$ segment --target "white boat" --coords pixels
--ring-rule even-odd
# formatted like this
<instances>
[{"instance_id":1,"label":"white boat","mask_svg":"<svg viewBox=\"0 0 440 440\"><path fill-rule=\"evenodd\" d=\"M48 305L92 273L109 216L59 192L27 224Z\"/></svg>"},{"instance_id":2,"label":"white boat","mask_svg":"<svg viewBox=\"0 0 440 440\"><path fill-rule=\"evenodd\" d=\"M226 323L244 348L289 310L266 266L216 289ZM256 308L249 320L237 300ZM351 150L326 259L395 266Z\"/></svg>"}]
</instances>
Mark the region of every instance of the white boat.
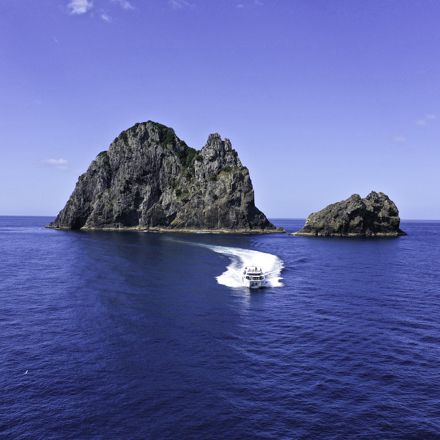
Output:
<instances>
[{"instance_id":1,"label":"white boat","mask_svg":"<svg viewBox=\"0 0 440 440\"><path fill-rule=\"evenodd\" d=\"M265 287L266 285L265 277L262 271L261 267L253 266L246 266L243 271L242 278L242 284L250 288L256 288Z\"/></svg>"}]
</instances>

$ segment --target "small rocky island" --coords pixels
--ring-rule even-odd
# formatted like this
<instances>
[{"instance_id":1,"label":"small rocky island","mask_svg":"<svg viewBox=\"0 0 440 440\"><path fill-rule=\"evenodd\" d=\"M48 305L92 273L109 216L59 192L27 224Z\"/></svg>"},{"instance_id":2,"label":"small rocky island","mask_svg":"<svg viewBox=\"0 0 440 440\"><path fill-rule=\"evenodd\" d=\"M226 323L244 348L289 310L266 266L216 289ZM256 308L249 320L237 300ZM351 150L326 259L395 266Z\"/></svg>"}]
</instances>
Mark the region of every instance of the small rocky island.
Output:
<instances>
[{"instance_id":1,"label":"small rocky island","mask_svg":"<svg viewBox=\"0 0 440 440\"><path fill-rule=\"evenodd\" d=\"M113 141L108 150L101 152L91 164L86 173L80 176L72 194L64 207L56 218L48 227L64 229L140 229L158 231L183 231L187 232L210 231L241 233L264 233L285 232L284 228L276 228L255 205L253 188L248 169L244 167L228 139L222 140L219 134L211 134L201 151L188 147L186 143L177 137L173 129L153 121L137 124L122 133Z\"/></svg>"},{"instance_id":2,"label":"small rocky island","mask_svg":"<svg viewBox=\"0 0 440 440\"><path fill-rule=\"evenodd\" d=\"M390 200L388 196L380 192L377 193L373 191L366 198L362 199L359 195L355 194L346 200L330 205L318 212L310 214L307 219L305 225L301 230L289 235L314 236L395 236L408 235L399 229L400 223L399 213L395 203Z\"/></svg>"}]
</instances>

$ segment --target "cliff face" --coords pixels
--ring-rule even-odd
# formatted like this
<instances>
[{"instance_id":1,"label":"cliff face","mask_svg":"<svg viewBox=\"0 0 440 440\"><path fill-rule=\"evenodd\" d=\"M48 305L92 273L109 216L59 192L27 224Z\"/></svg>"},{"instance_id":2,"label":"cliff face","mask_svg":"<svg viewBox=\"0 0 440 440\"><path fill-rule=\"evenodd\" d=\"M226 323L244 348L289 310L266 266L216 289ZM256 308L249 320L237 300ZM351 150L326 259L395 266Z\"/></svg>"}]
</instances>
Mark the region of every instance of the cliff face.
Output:
<instances>
[{"instance_id":1,"label":"cliff face","mask_svg":"<svg viewBox=\"0 0 440 440\"><path fill-rule=\"evenodd\" d=\"M71 229L89 228L94 229L132 228L166 230L211 230L229 232L280 232L254 205L254 193L248 169L242 165L228 138L223 141L218 134L212 134L201 151L190 148L176 136L173 130L163 125L149 121L134 126L123 132L113 141L108 150L99 154L84 174L79 177L76 187L66 205L49 227Z\"/></svg>"},{"instance_id":2,"label":"cliff face","mask_svg":"<svg viewBox=\"0 0 440 440\"><path fill-rule=\"evenodd\" d=\"M366 198L362 199L359 195L355 194L348 199L328 206L317 213L313 213L307 218L305 226L299 231L290 235L321 236L393 236L406 235L406 233L399 229L400 221L398 209L394 203L386 195L381 192L377 193L373 191Z\"/></svg>"}]
</instances>

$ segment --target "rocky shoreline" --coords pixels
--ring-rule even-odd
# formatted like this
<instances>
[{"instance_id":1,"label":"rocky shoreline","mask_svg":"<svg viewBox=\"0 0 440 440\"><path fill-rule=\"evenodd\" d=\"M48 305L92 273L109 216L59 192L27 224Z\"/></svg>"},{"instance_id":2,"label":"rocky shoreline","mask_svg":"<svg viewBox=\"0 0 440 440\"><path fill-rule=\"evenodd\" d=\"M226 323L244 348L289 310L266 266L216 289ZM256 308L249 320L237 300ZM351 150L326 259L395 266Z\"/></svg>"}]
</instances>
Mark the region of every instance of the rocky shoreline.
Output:
<instances>
[{"instance_id":1,"label":"rocky shoreline","mask_svg":"<svg viewBox=\"0 0 440 440\"><path fill-rule=\"evenodd\" d=\"M226 234L271 234L286 233L286 229L279 227L273 230L259 229L234 229L236 230L228 229L171 229L155 227L150 228L134 227L104 227L100 228L96 227L82 227L80 231L121 231L142 232L165 233L203 233ZM54 226L50 224L44 228L63 230L72 230L72 228Z\"/></svg>"}]
</instances>

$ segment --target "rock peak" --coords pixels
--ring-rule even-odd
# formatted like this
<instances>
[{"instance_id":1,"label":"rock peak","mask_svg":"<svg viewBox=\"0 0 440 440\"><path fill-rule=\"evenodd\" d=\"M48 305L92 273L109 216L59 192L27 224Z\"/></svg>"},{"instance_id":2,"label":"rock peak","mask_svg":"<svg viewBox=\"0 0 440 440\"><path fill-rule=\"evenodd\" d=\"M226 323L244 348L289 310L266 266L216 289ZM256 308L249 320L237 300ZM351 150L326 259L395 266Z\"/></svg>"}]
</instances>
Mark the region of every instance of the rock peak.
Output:
<instances>
[{"instance_id":1,"label":"rock peak","mask_svg":"<svg viewBox=\"0 0 440 440\"><path fill-rule=\"evenodd\" d=\"M213 148L219 151L225 150L223 151L228 152L232 151L232 145L229 139L225 137L224 142L221 137L218 133L214 133L216 134L210 134L208 138L207 142L204 148Z\"/></svg>"}]
</instances>

